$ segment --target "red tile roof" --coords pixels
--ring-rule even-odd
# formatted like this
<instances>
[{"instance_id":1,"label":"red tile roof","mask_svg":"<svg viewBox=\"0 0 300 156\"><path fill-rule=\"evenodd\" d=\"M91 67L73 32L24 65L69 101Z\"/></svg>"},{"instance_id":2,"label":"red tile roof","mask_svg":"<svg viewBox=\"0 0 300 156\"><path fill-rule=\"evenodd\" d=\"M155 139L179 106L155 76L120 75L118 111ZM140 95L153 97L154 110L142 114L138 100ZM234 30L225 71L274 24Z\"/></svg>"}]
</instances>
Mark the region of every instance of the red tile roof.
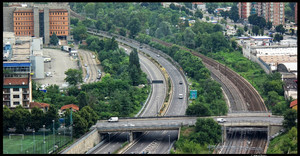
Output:
<instances>
[{"instance_id":1,"label":"red tile roof","mask_svg":"<svg viewBox=\"0 0 300 156\"><path fill-rule=\"evenodd\" d=\"M4 78L4 82L3 85L28 85L28 80L29 82L28 78ZM25 82L24 83L24 84L21 83ZM9 84L10 83L12 84Z\"/></svg>"},{"instance_id":2,"label":"red tile roof","mask_svg":"<svg viewBox=\"0 0 300 156\"><path fill-rule=\"evenodd\" d=\"M290 107L293 107L297 105L297 100L295 100L290 103Z\"/></svg>"},{"instance_id":3,"label":"red tile roof","mask_svg":"<svg viewBox=\"0 0 300 156\"><path fill-rule=\"evenodd\" d=\"M31 109L35 107L36 106L39 108L43 108L48 107L49 109L50 104L45 103L31 102L30 103L29 109L30 108Z\"/></svg>"},{"instance_id":4,"label":"red tile roof","mask_svg":"<svg viewBox=\"0 0 300 156\"><path fill-rule=\"evenodd\" d=\"M205 3L201 2L192 2L192 4L194 4L201 5Z\"/></svg>"},{"instance_id":5,"label":"red tile roof","mask_svg":"<svg viewBox=\"0 0 300 156\"><path fill-rule=\"evenodd\" d=\"M73 108L71 109L75 110L79 111L79 107L77 105L73 104L68 104L70 105L65 105L61 107L61 110L66 110L64 109Z\"/></svg>"}]
</instances>

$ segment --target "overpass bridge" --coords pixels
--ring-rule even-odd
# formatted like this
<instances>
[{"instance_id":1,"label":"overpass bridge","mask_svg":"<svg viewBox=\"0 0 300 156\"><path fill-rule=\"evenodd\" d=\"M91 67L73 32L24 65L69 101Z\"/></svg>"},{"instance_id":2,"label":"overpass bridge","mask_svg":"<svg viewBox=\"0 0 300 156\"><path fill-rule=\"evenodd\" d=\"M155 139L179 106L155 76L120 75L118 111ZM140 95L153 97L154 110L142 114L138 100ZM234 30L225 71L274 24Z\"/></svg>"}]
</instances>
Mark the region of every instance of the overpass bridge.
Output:
<instances>
[{"instance_id":1,"label":"overpass bridge","mask_svg":"<svg viewBox=\"0 0 300 156\"><path fill-rule=\"evenodd\" d=\"M216 122L218 118L222 118L226 119L226 123L219 123L222 127L223 135L223 139L225 139L228 132L237 131L265 131L270 137L282 129L283 116L271 116L267 113L258 113L254 116L250 114L243 114L246 115L242 117L238 115L236 116L222 116L200 117L177 116L161 117L147 117L125 118L120 118L118 122L109 122L106 120L99 120L95 125L91 127L89 132L76 141L73 145L66 149L61 152L62 154L79 153L85 153L95 145L102 141L105 135L106 136L111 132L129 132L129 141L131 142L134 138L134 136L146 131L173 130L181 130L181 126L194 126L196 122L197 118L213 118ZM180 131L177 136L179 137Z\"/></svg>"}]
</instances>

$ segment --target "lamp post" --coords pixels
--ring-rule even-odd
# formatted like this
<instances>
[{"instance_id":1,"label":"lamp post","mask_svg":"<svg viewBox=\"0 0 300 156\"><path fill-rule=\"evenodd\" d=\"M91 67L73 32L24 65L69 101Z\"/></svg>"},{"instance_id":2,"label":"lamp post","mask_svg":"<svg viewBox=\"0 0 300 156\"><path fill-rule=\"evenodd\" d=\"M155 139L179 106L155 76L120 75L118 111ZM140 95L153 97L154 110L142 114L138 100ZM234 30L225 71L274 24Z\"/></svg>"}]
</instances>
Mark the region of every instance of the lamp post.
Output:
<instances>
[{"instance_id":1,"label":"lamp post","mask_svg":"<svg viewBox=\"0 0 300 156\"><path fill-rule=\"evenodd\" d=\"M157 96L157 103L156 107L157 105L156 112L158 118L158 103L159 99L158 101L159 96Z\"/></svg>"},{"instance_id":2,"label":"lamp post","mask_svg":"<svg viewBox=\"0 0 300 156\"><path fill-rule=\"evenodd\" d=\"M59 140L59 146L61 146L61 137L59 132L58 134L60 142Z\"/></svg>"},{"instance_id":3,"label":"lamp post","mask_svg":"<svg viewBox=\"0 0 300 156\"><path fill-rule=\"evenodd\" d=\"M169 137L169 148L170 146L170 134L168 135Z\"/></svg>"},{"instance_id":4,"label":"lamp post","mask_svg":"<svg viewBox=\"0 0 300 156\"><path fill-rule=\"evenodd\" d=\"M43 128L44 142L43 140L44 146L44 154L46 154L45 147L45 142L46 144L45 139L45 125L43 125L44 130Z\"/></svg>"},{"instance_id":5,"label":"lamp post","mask_svg":"<svg viewBox=\"0 0 300 156\"><path fill-rule=\"evenodd\" d=\"M53 124L53 137L54 135L53 140L53 153L55 149L55 133L54 124L54 120L52 120Z\"/></svg>"},{"instance_id":6,"label":"lamp post","mask_svg":"<svg viewBox=\"0 0 300 156\"><path fill-rule=\"evenodd\" d=\"M33 128L33 136L34 144L33 153L35 153L35 130Z\"/></svg>"}]
</instances>

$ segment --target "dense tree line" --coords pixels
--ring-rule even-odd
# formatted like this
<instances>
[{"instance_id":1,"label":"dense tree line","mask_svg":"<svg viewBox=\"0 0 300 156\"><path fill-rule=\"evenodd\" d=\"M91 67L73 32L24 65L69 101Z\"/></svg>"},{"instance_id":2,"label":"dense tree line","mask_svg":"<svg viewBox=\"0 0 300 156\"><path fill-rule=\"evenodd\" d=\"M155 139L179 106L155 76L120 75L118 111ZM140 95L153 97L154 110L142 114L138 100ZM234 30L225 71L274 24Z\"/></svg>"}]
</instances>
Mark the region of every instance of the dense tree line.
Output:
<instances>
[{"instance_id":1,"label":"dense tree line","mask_svg":"<svg viewBox=\"0 0 300 156\"><path fill-rule=\"evenodd\" d=\"M198 118L196 122L196 123L195 127L183 127L180 132L188 132L181 135L179 140L175 143L174 147L176 150L176 152L172 152L172 153L181 154L208 154L209 151L208 146L210 145L214 145L220 142L221 140L222 133L221 128L221 126L211 118Z\"/></svg>"}]
</instances>

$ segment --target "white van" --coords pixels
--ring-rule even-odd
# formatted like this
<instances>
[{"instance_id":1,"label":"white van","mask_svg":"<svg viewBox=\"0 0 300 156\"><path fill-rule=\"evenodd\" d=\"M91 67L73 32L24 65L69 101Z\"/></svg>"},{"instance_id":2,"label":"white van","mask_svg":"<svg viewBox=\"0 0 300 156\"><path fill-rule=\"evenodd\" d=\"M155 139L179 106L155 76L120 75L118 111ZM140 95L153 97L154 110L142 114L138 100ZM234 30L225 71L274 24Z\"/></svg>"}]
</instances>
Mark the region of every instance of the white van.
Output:
<instances>
[{"instance_id":1,"label":"white van","mask_svg":"<svg viewBox=\"0 0 300 156\"><path fill-rule=\"evenodd\" d=\"M217 122L221 123L226 122L226 119L222 118L217 118Z\"/></svg>"}]
</instances>

